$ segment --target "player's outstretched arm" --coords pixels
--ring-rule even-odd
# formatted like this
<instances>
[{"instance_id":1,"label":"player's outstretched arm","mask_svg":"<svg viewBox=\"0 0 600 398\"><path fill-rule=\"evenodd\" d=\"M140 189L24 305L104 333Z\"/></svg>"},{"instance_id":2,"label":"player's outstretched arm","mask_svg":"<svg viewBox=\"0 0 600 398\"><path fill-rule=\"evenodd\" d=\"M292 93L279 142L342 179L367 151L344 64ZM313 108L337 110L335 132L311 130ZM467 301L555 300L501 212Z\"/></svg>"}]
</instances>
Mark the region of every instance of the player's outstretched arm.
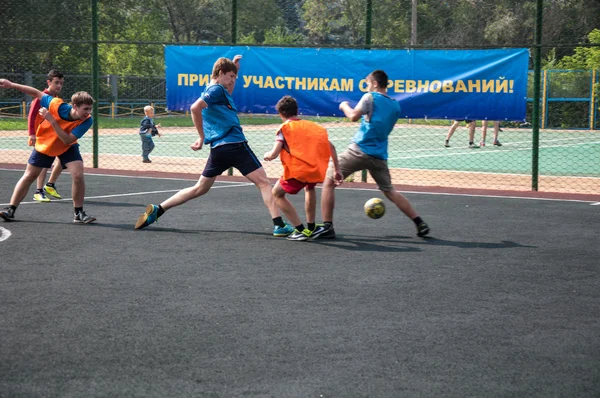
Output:
<instances>
[{"instance_id":1,"label":"player's outstretched arm","mask_svg":"<svg viewBox=\"0 0 600 398\"><path fill-rule=\"evenodd\" d=\"M283 147L283 142L278 140L277 140L274 145L271 151L265 152L264 156L264 160L266 161L270 161L276 159L279 155Z\"/></svg>"},{"instance_id":2,"label":"player's outstretched arm","mask_svg":"<svg viewBox=\"0 0 600 398\"><path fill-rule=\"evenodd\" d=\"M0 88L10 89L11 88L18 90L22 92L35 98L41 99L43 97L44 93L36 89L36 88L11 82L7 79L0 79Z\"/></svg>"}]
</instances>

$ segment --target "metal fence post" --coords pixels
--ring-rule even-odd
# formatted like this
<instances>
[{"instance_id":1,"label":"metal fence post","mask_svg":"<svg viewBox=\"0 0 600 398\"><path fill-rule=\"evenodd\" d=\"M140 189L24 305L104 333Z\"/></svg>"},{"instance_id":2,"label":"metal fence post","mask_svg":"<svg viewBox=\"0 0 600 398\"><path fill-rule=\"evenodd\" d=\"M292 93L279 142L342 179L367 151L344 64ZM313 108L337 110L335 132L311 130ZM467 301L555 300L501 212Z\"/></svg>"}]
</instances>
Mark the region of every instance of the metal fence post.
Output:
<instances>
[{"instance_id":1,"label":"metal fence post","mask_svg":"<svg viewBox=\"0 0 600 398\"><path fill-rule=\"evenodd\" d=\"M542 31L543 7L543 0L536 0L536 17L535 36L534 41L535 45L534 50L534 89L532 123L532 191L538 191L539 173L539 138L540 116L540 91L541 69L541 53Z\"/></svg>"},{"instance_id":2,"label":"metal fence post","mask_svg":"<svg viewBox=\"0 0 600 398\"><path fill-rule=\"evenodd\" d=\"M93 168L98 168L99 139L98 126L98 103L100 95L99 90L99 68L98 45L98 0L92 0L92 77L92 96L95 100L93 106L92 114L93 120Z\"/></svg>"}]
</instances>

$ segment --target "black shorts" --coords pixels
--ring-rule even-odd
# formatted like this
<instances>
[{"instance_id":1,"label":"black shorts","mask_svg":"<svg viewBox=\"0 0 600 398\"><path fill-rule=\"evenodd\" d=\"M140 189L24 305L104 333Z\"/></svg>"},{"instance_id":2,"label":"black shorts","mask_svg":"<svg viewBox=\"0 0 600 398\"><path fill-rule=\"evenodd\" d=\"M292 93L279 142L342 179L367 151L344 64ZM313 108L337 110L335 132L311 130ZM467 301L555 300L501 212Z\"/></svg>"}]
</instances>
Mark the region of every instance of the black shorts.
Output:
<instances>
[{"instance_id":1,"label":"black shorts","mask_svg":"<svg viewBox=\"0 0 600 398\"><path fill-rule=\"evenodd\" d=\"M456 121L460 122L464 121L467 125L468 124L474 121L475 120L468 120L465 119L461 120L456 120Z\"/></svg>"},{"instance_id":2,"label":"black shorts","mask_svg":"<svg viewBox=\"0 0 600 398\"><path fill-rule=\"evenodd\" d=\"M28 163L34 166L45 168L51 168L55 158L54 156L49 156L41 153L34 149L31 154ZM79 145L74 145L69 147L65 152L58 156L61 163L62 168L65 169L67 163L74 161L83 161L79 149Z\"/></svg>"},{"instance_id":3,"label":"black shorts","mask_svg":"<svg viewBox=\"0 0 600 398\"><path fill-rule=\"evenodd\" d=\"M202 173L203 177L211 178L221 175L224 171L232 167L237 169L244 176L262 167L262 165L249 146L247 142L226 144L211 148L209 157L206 165Z\"/></svg>"}]
</instances>

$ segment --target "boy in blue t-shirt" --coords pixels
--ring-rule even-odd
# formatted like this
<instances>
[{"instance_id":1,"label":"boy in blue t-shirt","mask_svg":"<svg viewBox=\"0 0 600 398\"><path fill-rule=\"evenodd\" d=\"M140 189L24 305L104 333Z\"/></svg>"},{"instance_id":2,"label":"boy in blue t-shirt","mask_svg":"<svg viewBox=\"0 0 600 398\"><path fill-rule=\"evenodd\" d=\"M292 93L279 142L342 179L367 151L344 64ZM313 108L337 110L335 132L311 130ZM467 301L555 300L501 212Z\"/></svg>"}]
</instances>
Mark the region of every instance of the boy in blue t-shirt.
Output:
<instances>
[{"instance_id":1,"label":"boy in blue t-shirt","mask_svg":"<svg viewBox=\"0 0 600 398\"><path fill-rule=\"evenodd\" d=\"M367 92L353 109L346 100L338 106L350 120L356 121L362 118L360 126L347 150L339 156L339 169L344 178L357 171L367 169L382 192L390 200L408 217L413 220L417 228L417 235L423 237L429 233L429 227L416 212L408 200L393 187L387 162L388 138L400 116L400 106L397 101L387 96L388 75L382 70L375 70L366 77ZM326 232L321 234L318 239L335 238L335 232L333 228L334 189L337 184L333 178L333 169L330 165L323 185L321 207Z\"/></svg>"},{"instance_id":2,"label":"boy in blue t-shirt","mask_svg":"<svg viewBox=\"0 0 600 398\"><path fill-rule=\"evenodd\" d=\"M154 108L148 105L144 107L145 117L141 120L139 133L142 143L142 153L143 163L151 163L151 160L149 159L149 155L155 147L152 136L156 136L161 137L161 135L157 129L162 126L160 124L156 125L153 119L154 117Z\"/></svg>"},{"instance_id":3,"label":"boy in blue t-shirt","mask_svg":"<svg viewBox=\"0 0 600 398\"><path fill-rule=\"evenodd\" d=\"M231 167L238 169L245 177L256 185L260 191L264 202L272 218L274 224L273 235L279 237L289 236L294 231L291 226L283 222L278 208L273 197L271 184L260 162L249 146L242 129L237 113L237 109L232 97L239 67L240 55L236 55L232 61L226 58L219 58L214 64L210 83L200 97L190 108L193 121L198 133L199 137L190 147L195 151L200 150L204 144L210 145L210 154L199 181L193 186L180 191L159 205L148 205L144 214L139 217L134 228L140 229L152 224L167 210L205 194L209 191L218 176Z\"/></svg>"}]
</instances>

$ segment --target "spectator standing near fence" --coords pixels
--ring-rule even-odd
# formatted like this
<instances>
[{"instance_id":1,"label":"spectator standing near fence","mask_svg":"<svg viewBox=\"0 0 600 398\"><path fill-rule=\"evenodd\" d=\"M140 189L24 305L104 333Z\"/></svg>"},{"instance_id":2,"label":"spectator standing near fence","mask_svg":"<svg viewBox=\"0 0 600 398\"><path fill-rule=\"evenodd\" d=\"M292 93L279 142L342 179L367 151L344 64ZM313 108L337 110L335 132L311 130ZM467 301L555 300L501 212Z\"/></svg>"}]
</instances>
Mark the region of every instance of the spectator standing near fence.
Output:
<instances>
[{"instance_id":1,"label":"spectator standing near fence","mask_svg":"<svg viewBox=\"0 0 600 398\"><path fill-rule=\"evenodd\" d=\"M158 130L161 126L160 124L156 125L153 119L154 117L154 108L148 105L144 107L145 117L141 120L139 133L142 143L142 153L143 163L151 163L151 160L149 158L149 154L154 150L155 146L153 139L154 136L162 137Z\"/></svg>"},{"instance_id":2,"label":"spectator standing near fence","mask_svg":"<svg viewBox=\"0 0 600 398\"><path fill-rule=\"evenodd\" d=\"M52 172L47 184L45 184L48 169L43 168L37 179L36 191L33 196L33 199L40 202L50 202L50 199L45 195L47 194L57 199L62 199L61 195L56 190L55 184L62 171L62 167L57 161L52 168ZM39 113L40 107L40 98L33 98L30 107L28 117L28 131L29 133L28 146L34 146L36 141L36 132L43 119ZM56 98L62 90L64 83L64 76L61 72L54 70L50 70L47 76L47 88L42 92Z\"/></svg>"},{"instance_id":3,"label":"spectator standing near fence","mask_svg":"<svg viewBox=\"0 0 600 398\"><path fill-rule=\"evenodd\" d=\"M94 100L87 92L76 92L71 99L71 104L64 103L62 99L50 96L32 87L13 83L6 79L0 79L0 88L8 89L13 88L33 97L40 99L40 115L44 119L36 131L36 142L23 175L15 187L11 198L10 205L0 212L0 217L7 221L11 221L18 206L26 195L31 185L37 178L43 168L49 168L54 161L55 157L59 158L62 166L67 168L72 178L72 193L74 208L74 222L87 224L97 219L87 215L83 210L83 204L85 195L84 168L77 140L85 134L93 123L90 114Z\"/></svg>"},{"instance_id":4,"label":"spectator standing near fence","mask_svg":"<svg viewBox=\"0 0 600 398\"><path fill-rule=\"evenodd\" d=\"M467 125L469 130L469 136L468 147L473 149L480 148L474 142L474 137L476 126L476 121L472 120L454 120L451 126L448 131L447 136L445 140L444 147L450 147L450 140L452 136L456 130L460 125L460 123L464 121Z\"/></svg>"},{"instance_id":5,"label":"spectator standing near fence","mask_svg":"<svg viewBox=\"0 0 600 398\"><path fill-rule=\"evenodd\" d=\"M397 101L387 96L388 75L382 70L375 70L366 77L367 92L353 109L346 100L338 106L351 121L361 120L360 126L347 150L339 156L339 168L343 178L357 171L367 169L384 195L398 207L403 213L413 221L417 229L417 235L422 237L430 233L429 227L417 213L408 200L393 187L387 162L388 152L388 136L393 130L396 122L400 116L400 106ZM335 238L335 232L333 226L333 213L335 201L334 192L335 185L334 176L334 169L330 166L323 184L321 205L324 224L326 230L319 238Z\"/></svg>"},{"instance_id":6,"label":"spectator standing near fence","mask_svg":"<svg viewBox=\"0 0 600 398\"><path fill-rule=\"evenodd\" d=\"M494 121L493 141L493 145L498 146L502 146L502 145L498 139L498 137L500 130L500 122L498 121ZM486 136L487 135L488 121L483 119L482 124L482 135L481 139L480 146L483 147L485 146Z\"/></svg>"},{"instance_id":7,"label":"spectator standing near fence","mask_svg":"<svg viewBox=\"0 0 600 398\"><path fill-rule=\"evenodd\" d=\"M210 154L205 167L199 180L193 187L183 189L159 205L149 204L146 208L145 213L139 216L134 229L141 229L153 223L169 209L180 205L205 194L209 191L218 176L231 167L238 169L245 177L256 185L262 196L263 201L271 216L274 224L273 235L279 237L285 237L293 233L293 227L283 222L271 191L272 187L260 162L249 146L243 132L232 96L235 86L241 56L237 55L233 61L226 58L218 58L213 67L211 81L201 96L191 107L192 120L200 137L191 146L192 150L197 151L201 149L204 144L210 145Z\"/></svg>"}]
</instances>

